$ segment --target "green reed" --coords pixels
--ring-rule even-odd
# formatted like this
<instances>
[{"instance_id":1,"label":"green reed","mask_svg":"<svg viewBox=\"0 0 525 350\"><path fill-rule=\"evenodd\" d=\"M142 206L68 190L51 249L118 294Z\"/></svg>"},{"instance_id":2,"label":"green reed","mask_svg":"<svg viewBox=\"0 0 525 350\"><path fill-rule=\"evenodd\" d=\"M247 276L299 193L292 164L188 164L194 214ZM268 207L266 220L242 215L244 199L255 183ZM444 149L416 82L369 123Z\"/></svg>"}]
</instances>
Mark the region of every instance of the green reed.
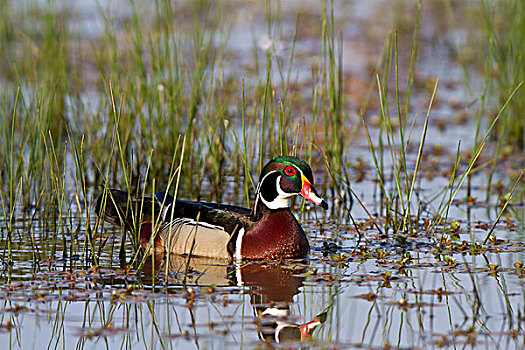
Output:
<instances>
[{"instance_id":1,"label":"green reed","mask_svg":"<svg viewBox=\"0 0 525 350\"><path fill-rule=\"evenodd\" d=\"M525 30L525 4L518 0L499 0L496 7L488 2L484 2L485 25L491 40L490 53L493 57L494 63L492 71L493 81L493 89L499 98L499 103L503 103L510 92L517 86L525 80L525 59L523 53L525 49L525 44L523 40L523 34ZM525 92L521 89L509 105L505 120L497 129L504 133L507 143L515 145L517 150L525 148L525 121L523 117L525 113Z\"/></svg>"},{"instance_id":2,"label":"green reed","mask_svg":"<svg viewBox=\"0 0 525 350\"><path fill-rule=\"evenodd\" d=\"M414 189L423 151L432 102L436 92L437 81L433 91L424 123L418 152L416 157L414 170L409 172L406 157L407 149L410 143L410 136L418 115L414 117L409 130L407 122L414 79L418 46L421 5L421 0L418 4L413 33L412 46L408 71L407 84L405 90L404 110L401 109L401 100L399 82L398 39L395 31L386 46L385 52L386 58L384 65L383 78L376 77L379 97L381 122L376 152L365 118L361 118L380 187L381 201L381 211L384 205L385 223L384 232L387 233L391 228L394 232L407 234L412 232L412 214L411 214ZM392 65L394 69L395 109L397 113L397 125L394 129L388 98L388 88ZM384 150L390 154L390 161L392 165L392 174L393 178L392 191L388 189Z\"/></svg>"},{"instance_id":3,"label":"green reed","mask_svg":"<svg viewBox=\"0 0 525 350\"><path fill-rule=\"evenodd\" d=\"M363 116L362 120L376 172L381 196L381 210L385 218L385 233L390 229L394 232L408 234L416 234L416 229L414 224L420 222L422 205L426 206L432 202L423 202L418 194L416 203L413 195L418 193L416 184L419 167L422 161L423 149L427 131L432 102L436 92L437 82L432 93L428 110L422 128L422 132L413 170L409 172L406 155L407 149L411 142L410 138L416 121L417 114L409 126L407 122L416 63L415 59L418 48L419 19L421 8L421 3L419 3L413 34L411 57L408 69L405 92L404 111L401 107L402 103L400 94L399 79L399 68L397 38L395 31L386 46L387 58L384 63L383 79L377 78L379 96L381 120L381 127L378 138L377 145L372 141L367 123ZM470 183L470 179L481 168L473 166L479 159L487 141L492 132L501 122L515 96L520 89L521 84L517 85L507 96L501 108L485 131L481 130L481 118L487 113L484 107L491 68L491 55L486 60L485 84L480 98L481 104L478 114L475 140L471 158L466 160L468 164L465 171L458 175L459 163L461 156L459 144L455 163L449 183L442 191L443 195L438 207L430 210L431 220L430 232L434 232L448 215L448 211L466 179ZM394 100L391 104L388 97L389 78L394 68ZM390 157L388 163L392 164L390 181L385 166L385 158L384 150ZM397 116L397 125L393 124L394 119L391 110L391 105L395 105ZM497 151L491 163L495 168L495 162L499 155ZM483 132L485 136L480 139L478 135ZM470 184L467 187L467 196L470 192ZM498 145L501 141L501 132L498 141ZM503 126L508 123L503 119ZM492 41L489 37L489 48Z\"/></svg>"}]
</instances>

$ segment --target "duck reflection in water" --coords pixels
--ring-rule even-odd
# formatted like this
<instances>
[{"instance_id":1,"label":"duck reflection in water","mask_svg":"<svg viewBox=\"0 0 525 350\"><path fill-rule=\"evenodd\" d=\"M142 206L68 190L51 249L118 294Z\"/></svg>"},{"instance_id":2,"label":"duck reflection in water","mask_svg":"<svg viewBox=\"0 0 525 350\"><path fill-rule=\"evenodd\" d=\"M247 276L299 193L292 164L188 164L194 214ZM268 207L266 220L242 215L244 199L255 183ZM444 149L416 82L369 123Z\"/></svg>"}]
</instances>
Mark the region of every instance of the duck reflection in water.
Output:
<instances>
[{"instance_id":1,"label":"duck reflection in water","mask_svg":"<svg viewBox=\"0 0 525 350\"><path fill-rule=\"evenodd\" d=\"M170 254L169 258L159 254L149 257L143 270L151 279L151 271L161 274L167 271L176 283L202 287L207 286L230 286L234 285L248 287L250 296L250 301L258 320L258 335L261 340L280 343L285 342L293 342L307 339L315 328L325 322L327 315L326 311L320 314L310 321L302 324L294 323L290 314L293 297L299 293L299 289L303 284L304 278L301 274L307 271L303 265L291 265L284 266L273 263L252 262L232 265L220 260L195 257L191 258ZM155 265L151 266L154 261Z\"/></svg>"}]
</instances>

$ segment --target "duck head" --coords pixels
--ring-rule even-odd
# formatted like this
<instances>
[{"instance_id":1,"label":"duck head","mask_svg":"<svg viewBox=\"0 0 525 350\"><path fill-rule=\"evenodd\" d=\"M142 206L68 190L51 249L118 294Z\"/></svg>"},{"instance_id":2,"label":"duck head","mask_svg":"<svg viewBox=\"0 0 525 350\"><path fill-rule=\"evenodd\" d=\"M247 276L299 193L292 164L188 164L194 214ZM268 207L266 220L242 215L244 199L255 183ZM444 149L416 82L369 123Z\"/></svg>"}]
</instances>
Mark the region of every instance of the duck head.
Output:
<instances>
[{"instance_id":1,"label":"duck head","mask_svg":"<svg viewBox=\"0 0 525 350\"><path fill-rule=\"evenodd\" d=\"M280 156L273 159L266 164L263 169L260 176L255 198L254 213L257 216L261 204L272 210L286 208L290 207L291 198L295 196L300 195L309 201L328 210L328 205L326 201L318 195L317 191L313 185L314 181L312 171L309 165L299 158L290 156Z\"/></svg>"}]
</instances>

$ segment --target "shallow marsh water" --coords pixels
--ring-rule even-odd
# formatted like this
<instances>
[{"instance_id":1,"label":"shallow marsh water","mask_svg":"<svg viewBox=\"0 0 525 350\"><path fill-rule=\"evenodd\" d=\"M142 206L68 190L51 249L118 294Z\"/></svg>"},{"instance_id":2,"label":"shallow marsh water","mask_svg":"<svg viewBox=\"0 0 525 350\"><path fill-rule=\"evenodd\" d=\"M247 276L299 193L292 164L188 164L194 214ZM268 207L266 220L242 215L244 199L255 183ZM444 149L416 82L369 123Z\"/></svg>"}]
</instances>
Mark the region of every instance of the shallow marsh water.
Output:
<instances>
[{"instance_id":1,"label":"shallow marsh water","mask_svg":"<svg viewBox=\"0 0 525 350\"><path fill-rule=\"evenodd\" d=\"M99 260L94 269L86 241L96 219L92 214L87 228L84 204L79 205L73 155L67 154L63 206L37 201L37 207L18 207L11 222L6 204L2 204L2 269L0 289L0 349L87 349L144 348L148 349L305 348L523 348L525 312L525 211L522 200L512 204L497 225L487 245L481 244L501 209L501 197L494 190L486 203L487 169L480 169L472 179L471 200L463 188L448 212L448 220L431 234L424 215L430 217L448 180L448 172L454 163L458 139L466 150L474 143L475 120L463 120L463 113L474 114L472 104L483 77L459 66L453 48L468 43L461 28L449 30L444 38L437 28L443 25L433 14L440 2L432 2L428 9L424 5L421 39L416 86L411 103L413 114L425 115L430 99L429 85L437 78L441 81L425 147L429 150L417 186L417 199L427 206L412 235L397 234L387 229L382 235L364 209L354 201L352 211L361 239L341 203L348 197L336 192L319 156L316 160L316 185L333 209L327 213L309 208L300 213L299 200L294 209L308 235L312 249L308 259L297 261L228 264L222 261L157 256L150 258L138 276L132 268L120 268L119 251L122 231L108 225L95 237ZM414 4L403 7L407 13L399 13L386 2L336 2L336 21L342 34L348 140L343 156L354 190L381 230L385 220L377 177L359 119L358 108L366 97L375 65L389 28L377 17L403 25L402 17L413 15ZM273 44L275 62L283 64L289 55L295 20L300 15L318 16L317 12L300 11L303 2L281 2L281 41L266 37L265 4L225 3L226 9L240 11L229 23L228 55L234 58L215 73L255 80L252 52L255 48L262 60ZM300 23L293 71L297 94L305 98L293 106L293 115L311 115L309 81L312 61L319 59L315 51L320 46L316 29ZM82 38L95 39L106 34L100 12L116 17L116 27L129 25L133 12L127 1L116 1L106 8L85 2L73 14L81 20L67 27ZM221 200L232 204L245 205L238 180L243 168L237 166L238 174L226 173ZM492 182L508 181L508 173L523 168L523 154L510 154L500 160ZM101 94L98 84L88 83L82 94L96 115ZM413 128L414 142L406 156L411 167L415 161L423 117ZM374 105L367 114L374 143L382 132L374 125L379 109ZM237 104L232 104L229 119L240 135L242 131ZM299 326L316 319L320 322L302 342ZM211 201L212 183L204 178L198 197ZM327 133L318 125L306 126L319 129L315 134L321 146ZM461 76L470 74L473 92L467 93ZM100 184L91 184L87 192L90 201L99 192ZM126 244L126 262L132 261L135 251ZM147 20L156 10L144 5L143 17ZM248 135L255 135L260 123L246 127ZM388 189L395 187L392 173L387 171ZM104 124L92 134L106 133L111 128ZM405 67L409 51L402 51L400 60ZM279 81L281 74L274 68L271 81ZM128 35L117 30L122 47ZM392 168L390 157L385 155L385 169ZM313 0L307 5L315 10L320 5ZM300 117L290 123L295 127L303 122ZM81 119L70 122L82 130ZM9 229L12 234L8 251L6 243ZM183 18L190 10L180 4ZM190 33L182 21L177 28ZM240 100L239 92L228 98ZM86 76L93 72L88 63Z\"/></svg>"},{"instance_id":2,"label":"shallow marsh water","mask_svg":"<svg viewBox=\"0 0 525 350\"><path fill-rule=\"evenodd\" d=\"M524 244L514 238L514 243L502 241L488 247L475 248L459 240L450 247L449 260L435 259L435 241L421 236L412 238L408 244L399 244L392 238L375 237L375 231L363 231L368 242L363 248L355 248L355 235L351 227L323 225L324 233L319 233L319 224L306 222L313 249L308 261L277 263L247 263L240 265L227 265L223 262L195 258L189 273L185 273L186 259L171 258L167 285L163 273L159 274L154 287L147 271L152 271L147 264L140 279L131 272L119 269L81 270L68 268L68 259L45 263L3 283L0 289L2 308L0 339L12 348L143 348L226 348L253 347L260 343L259 334L272 334L273 328L266 328L269 316L258 315L254 310L275 307L290 311L289 316L278 319L289 324L301 324L313 320L317 315L326 313L326 319L306 342L286 342L283 346L305 346L337 348L398 346L402 348L463 345L485 348L521 348L524 340L520 327L523 321L524 307L523 281L525 270L516 263L524 259ZM323 251L323 244L334 239L341 247L330 251ZM495 234L501 238L511 231L503 223ZM157 269L164 272L165 261L159 257ZM461 234L460 239L470 240L467 234ZM514 232L523 232L523 227L516 227ZM101 266L108 266L110 261L101 261Z\"/></svg>"},{"instance_id":3,"label":"shallow marsh water","mask_svg":"<svg viewBox=\"0 0 525 350\"><path fill-rule=\"evenodd\" d=\"M43 261L33 257L36 245L38 251L50 248L41 230L34 230L34 247L22 237L13 245L15 266L4 271L0 294L2 309L0 339L11 348L201 348L253 348L261 344L261 337L264 333L274 347L381 348L387 346L404 348L451 347L500 348L521 348L525 339L521 330L525 313L524 288L525 268L519 263L525 259L524 226L511 218L498 224L494 234L499 239L486 246L479 245L487 231L486 220L471 221L455 216L460 222L456 240L447 242L439 255L436 250L440 237L426 236L425 227L405 242L399 242L397 235L380 236L369 220L357 220L363 237L359 245L354 225L341 224L323 213L304 212L303 225L310 239L312 251L308 259L299 261L230 264L220 261L193 258L187 270L187 259L172 256L168 268L165 257L158 256L153 264L150 257L139 277L132 271L118 268L117 248L121 231L107 228L102 239L109 237L97 269L81 267L84 261L80 256L66 257L58 252L71 245L71 241L57 242L55 261ZM291 325L304 324L323 314L327 317L312 333L311 338L276 343L274 320ZM274 317L261 314L269 307L290 311L286 317ZM155 281L150 278L154 268L156 272ZM516 212L523 214L523 208L515 208ZM457 209L466 211L466 204Z\"/></svg>"}]
</instances>

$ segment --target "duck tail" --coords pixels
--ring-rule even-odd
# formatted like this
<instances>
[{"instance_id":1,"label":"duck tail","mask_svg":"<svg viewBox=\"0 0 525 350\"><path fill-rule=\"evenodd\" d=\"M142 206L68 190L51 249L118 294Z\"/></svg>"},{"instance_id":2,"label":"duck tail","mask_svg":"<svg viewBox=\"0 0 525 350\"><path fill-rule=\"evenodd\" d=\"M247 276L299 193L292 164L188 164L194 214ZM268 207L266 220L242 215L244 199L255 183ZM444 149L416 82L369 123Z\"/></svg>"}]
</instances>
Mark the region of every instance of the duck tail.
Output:
<instances>
[{"instance_id":1,"label":"duck tail","mask_svg":"<svg viewBox=\"0 0 525 350\"><path fill-rule=\"evenodd\" d=\"M152 213L159 213L159 206L158 202L150 197L139 197L121 190L111 189L100 194L96 201L95 208L96 214L105 221L118 226L123 227L127 230L133 230L140 222L144 221L151 220Z\"/></svg>"}]
</instances>

